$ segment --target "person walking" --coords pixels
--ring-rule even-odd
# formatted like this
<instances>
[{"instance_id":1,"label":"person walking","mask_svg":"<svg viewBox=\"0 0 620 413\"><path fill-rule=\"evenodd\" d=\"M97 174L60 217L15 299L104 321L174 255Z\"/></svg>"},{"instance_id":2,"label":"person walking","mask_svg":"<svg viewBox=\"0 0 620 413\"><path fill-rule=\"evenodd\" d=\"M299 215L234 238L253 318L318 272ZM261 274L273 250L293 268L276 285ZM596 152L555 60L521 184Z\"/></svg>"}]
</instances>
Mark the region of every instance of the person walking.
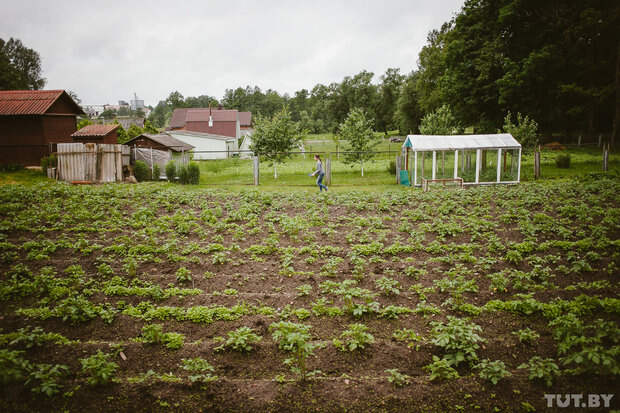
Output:
<instances>
[{"instance_id":1,"label":"person walking","mask_svg":"<svg viewBox=\"0 0 620 413\"><path fill-rule=\"evenodd\" d=\"M317 179L316 182L319 187L319 190L322 191L323 189L328 190L327 186L322 184L322 181L324 177L325 173L321 159L319 155L315 153L314 158L317 162L317 169L309 176L313 176L317 175Z\"/></svg>"}]
</instances>

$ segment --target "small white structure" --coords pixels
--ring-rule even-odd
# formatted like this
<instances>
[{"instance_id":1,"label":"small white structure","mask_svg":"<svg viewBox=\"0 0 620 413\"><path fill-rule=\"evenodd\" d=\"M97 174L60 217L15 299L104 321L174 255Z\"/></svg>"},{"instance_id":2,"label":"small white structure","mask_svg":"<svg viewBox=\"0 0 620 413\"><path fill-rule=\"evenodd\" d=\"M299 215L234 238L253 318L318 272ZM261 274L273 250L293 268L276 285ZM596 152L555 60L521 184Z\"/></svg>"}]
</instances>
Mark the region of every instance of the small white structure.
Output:
<instances>
[{"instance_id":1,"label":"small white structure","mask_svg":"<svg viewBox=\"0 0 620 413\"><path fill-rule=\"evenodd\" d=\"M405 169L409 170L409 151L413 152L413 182L415 186L420 186L429 181L445 181L461 179L464 185L494 184L498 183L511 184L520 182L521 152L521 144L510 134L488 134L484 135L408 135L402 146L406 158ZM438 153L441 157L441 169L439 165ZM472 160L475 155L475 162L472 166ZM446 159L448 165L446 169Z\"/></svg>"},{"instance_id":2,"label":"small white structure","mask_svg":"<svg viewBox=\"0 0 620 413\"><path fill-rule=\"evenodd\" d=\"M248 159L254 156L254 155L250 148L252 144L251 133L252 132L243 134L244 131L242 131L242 135L241 142L239 146L239 150L240 158L247 159Z\"/></svg>"},{"instance_id":3,"label":"small white structure","mask_svg":"<svg viewBox=\"0 0 620 413\"><path fill-rule=\"evenodd\" d=\"M237 139L234 137L223 136L200 132L181 130L170 130L165 133L180 141L188 144L194 146L193 153L193 160L199 160L225 159L232 156L237 151Z\"/></svg>"}]
</instances>

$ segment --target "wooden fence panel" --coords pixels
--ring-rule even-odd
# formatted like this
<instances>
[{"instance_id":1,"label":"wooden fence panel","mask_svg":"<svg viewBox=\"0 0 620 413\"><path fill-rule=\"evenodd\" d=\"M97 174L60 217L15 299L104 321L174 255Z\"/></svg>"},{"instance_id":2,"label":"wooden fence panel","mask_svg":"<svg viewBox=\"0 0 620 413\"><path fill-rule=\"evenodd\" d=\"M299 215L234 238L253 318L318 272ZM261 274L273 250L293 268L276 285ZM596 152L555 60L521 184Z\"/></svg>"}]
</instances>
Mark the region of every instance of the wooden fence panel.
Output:
<instances>
[{"instance_id":1,"label":"wooden fence panel","mask_svg":"<svg viewBox=\"0 0 620 413\"><path fill-rule=\"evenodd\" d=\"M84 150L84 179L92 182L96 182L97 178L97 151L96 144L92 143L86 143L83 148Z\"/></svg>"},{"instance_id":2,"label":"wooden fence panel","mask_svg":"<svg viewBox=\"0 0 620 413\"><path fill-rule=\"evenodd\" d=\"M121 182L123 179L123 168L124 154L129 155L129 148L124 149L123 145L112 144L76 143L64 143L58 145L58 179L65 181L116 182Z\"/></svg>"}]
</instances>

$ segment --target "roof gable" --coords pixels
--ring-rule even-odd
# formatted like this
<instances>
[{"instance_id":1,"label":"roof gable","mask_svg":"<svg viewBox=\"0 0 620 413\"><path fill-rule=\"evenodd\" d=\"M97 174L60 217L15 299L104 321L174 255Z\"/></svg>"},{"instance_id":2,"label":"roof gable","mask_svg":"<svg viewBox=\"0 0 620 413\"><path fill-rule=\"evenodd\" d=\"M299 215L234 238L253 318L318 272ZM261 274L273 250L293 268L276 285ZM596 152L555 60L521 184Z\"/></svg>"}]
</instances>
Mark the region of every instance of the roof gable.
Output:
<instances>
[{"instance_id":1,"label":"roof gable","mask_svg":"<svg viewBox=\"0 0 620 413\"><path fill-rule=\"evenodd\" d=\"M92 124L86 126L75 132L70 136L75 137L92 137L94 136L99 137L103 137L115 131L120 125L118 124Z\"/></svg>"},{"instance_id":2,"label":"roof gable","mask_svg":"<svg viewBox=\"0 0 620 413\"><path fill-rule=\"evenodd\" d=\"M61 99L71 108L76 115L85 113L82 110L64 90L11 90L7 91L0 91L0 115L45 115L55 103Z\"/></svg>"},{"instance_id":3,"label":"roof gable","mask_svg":"<svg viewBox=\"0 0 620 413\"><path fill-rule=\"evenodd\" d=\"M125 145L131 145L131 143L141 138L145 138L162 145L167 147L176 152L187 151L194 149L194 146L185 142L179 140L175 138L167 133L163 133L159 134L142 134L126 142Z\"/></svg>"},{"instance_id":4,"label":"roof gable","mask_svg":"<svg viewBox=\"0 0 620 413\"><path fill-rule=\"evenodd\" d=\"M239 112L239 116L240 126L251 126L252 122L252 113L250 112Z\"/></svg>"},{"instance_id":5,"label":"roof gable","mask_svg":"<svg viewBox=\"0 0 620 413\"><path fill-rule=\"evenodd\" d=\"M172 128L182 128L186 126L187 122L208 122L211 115L213 122L235 122L239 120L241 125L249 126L251 123L251 112L240 112L235 109L223 109L201 108L178 108L173 111L169 126Z\"/></svg>"}]
</instances>

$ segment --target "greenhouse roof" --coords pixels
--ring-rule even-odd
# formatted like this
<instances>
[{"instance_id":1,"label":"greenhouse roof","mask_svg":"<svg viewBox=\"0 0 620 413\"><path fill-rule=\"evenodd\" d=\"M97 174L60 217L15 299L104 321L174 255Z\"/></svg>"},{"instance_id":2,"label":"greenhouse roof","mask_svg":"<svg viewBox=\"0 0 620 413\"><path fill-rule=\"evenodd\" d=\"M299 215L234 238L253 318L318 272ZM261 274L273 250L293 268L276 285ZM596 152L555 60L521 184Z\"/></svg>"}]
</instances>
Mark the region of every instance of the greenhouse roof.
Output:
<instances>
[{"instance_id":1,"label":"greenhouse roof","mask_svg":"<svg viewBox=\"0 0 620 413\"><path fill-rule=\"evenodd\" d=\"M497 149L514 149L521 148L521 145L511 134L506 133L502 134L461 135L408 135L403 145L403 148L410 148L415 151L430 151L453 150Z\"/></svg>"}]
</instances>

